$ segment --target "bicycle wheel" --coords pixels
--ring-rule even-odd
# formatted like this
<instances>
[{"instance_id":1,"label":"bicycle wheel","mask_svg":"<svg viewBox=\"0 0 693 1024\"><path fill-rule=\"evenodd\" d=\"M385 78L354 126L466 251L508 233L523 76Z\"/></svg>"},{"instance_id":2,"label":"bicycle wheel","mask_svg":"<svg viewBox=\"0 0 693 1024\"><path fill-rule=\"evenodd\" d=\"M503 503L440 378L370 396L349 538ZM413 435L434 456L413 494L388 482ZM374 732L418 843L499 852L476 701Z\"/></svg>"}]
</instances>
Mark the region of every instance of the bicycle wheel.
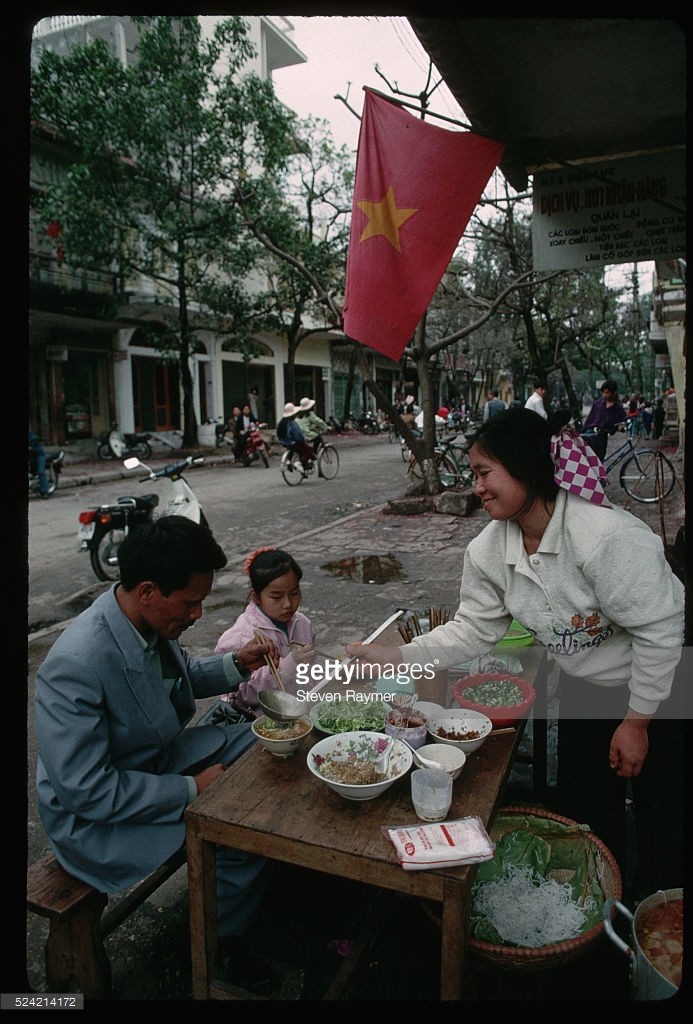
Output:
<instances>
[{"instance_id":1,"label":"bicycle wheel","mask_svg":"<svg viewBox=\"0 0 693 1024\"><path fill-rule=\"evenodd\" d=\"M441 483L447 487L469 487L473 485L474 475L469 465L459 465L451 455L444 455L437 464L438 471Z\"/></svg>"},{"instance_id":2,"label":"bicycle wheel","mask_svg":"<svg viewBox=\"0 0 693 1024\"><path fill-rule=\"evenodd\" d=\"M283 478L291 487L300 484L304 478L304 474L301 469L300 458L297 452L293 451L288 451L283 457L281 463L281 470Z\"/></svg>"},{"instance_id":3,"label":"bicycle wheel","mask_svg":"<svg viewBox=\"0 0 693 1024\"><path fill-rule=\"evenodd\" d=\"M673 489L676 479L674 467L664 454L651 449L640 449L626 460L621 469L619 479L620 484L627 494L635 500L644 503L653 503L668 496ZM661 468L658 479L658 461Z\"/></svg>"},{"instance_id":4,"label":"bicycle wheel","mask_svg":"<svg viewBox=\"0 0 693 1024\"><path fill-rule=\"evenodd\" d=\"M317 458L318 475L326 479L332 479L336 476L339 469L339 456L335 447L330 444L322 444L319 451Z\"/></svg>"},{"instance_id":5,"label":"bicycle wheel","mask_svg":"<svg viewBox=\"0 0 693 1024\"><path fill-rule=\"evenodd\" d=\"M269 459L267 451L264 448L260 450L259 454L265 468L269 468Z\"/></svg>"}]
</instances>

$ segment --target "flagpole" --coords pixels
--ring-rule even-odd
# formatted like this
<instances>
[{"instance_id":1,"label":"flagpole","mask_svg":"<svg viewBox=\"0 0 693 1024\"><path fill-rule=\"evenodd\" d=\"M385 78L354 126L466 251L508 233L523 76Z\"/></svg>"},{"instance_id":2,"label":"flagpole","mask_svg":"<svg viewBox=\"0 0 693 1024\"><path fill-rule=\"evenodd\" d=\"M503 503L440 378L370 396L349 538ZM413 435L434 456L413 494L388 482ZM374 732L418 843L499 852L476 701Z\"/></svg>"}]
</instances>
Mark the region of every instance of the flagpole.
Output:
<instances>
[{"instance_id":1,"label":"flagpole","mask_svg":"<svg viewBox=\"0 0 693 1024\"><path fill-rule=\"evenodd\" d=\"M387 95L369 86L363 86L363 91L372 93L391 103L396 106L405 107L421 112L421 107L414 104ZM470 131L473 130L470 125L462 123L458 120L437 113L426 108L426 114L455 125ZM482 134L479 131L475 134Z\"/></svg>"}]
</instances>

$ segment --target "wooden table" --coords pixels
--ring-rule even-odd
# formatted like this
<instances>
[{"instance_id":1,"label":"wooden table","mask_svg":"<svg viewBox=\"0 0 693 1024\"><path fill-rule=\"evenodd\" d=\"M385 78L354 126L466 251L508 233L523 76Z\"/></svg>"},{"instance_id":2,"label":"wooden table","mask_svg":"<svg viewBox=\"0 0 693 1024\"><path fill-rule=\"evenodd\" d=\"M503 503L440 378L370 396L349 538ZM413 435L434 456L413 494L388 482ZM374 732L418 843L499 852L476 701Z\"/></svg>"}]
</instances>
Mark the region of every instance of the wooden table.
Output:
<instances>
[{"instance_id":1,"label":"wooden table","mask_svg":"<svg viewBox=\"0 0 693 1024\"><path fill-rule=\"evenodd\" d=\"M383 826L417 824L411 801L408 774L372 802L347 801L323 785L307 770L306 757L317 736L312 732L293 758L277 759L258 745L249 750L187 808L186 817L192 965L192 993L194 999L252 998L248 994L218 979L217 969L215 844L238 848L282 862L440 903L441 922L440 1000L457 1000L463 996L471 891L476 866L439 870L405 871L397 862L394 849L382 832ZM503 797L503 791L525 724L523 720L513 731L490 736L478 751L469 756L459 779L455 782L449 820L477 814L489 830ZM526 669L525 676L532 679L545 661L536 651L534 668ZM328 990L325 998L338 998L343 985Z\"/></svg>"}]
</instances>

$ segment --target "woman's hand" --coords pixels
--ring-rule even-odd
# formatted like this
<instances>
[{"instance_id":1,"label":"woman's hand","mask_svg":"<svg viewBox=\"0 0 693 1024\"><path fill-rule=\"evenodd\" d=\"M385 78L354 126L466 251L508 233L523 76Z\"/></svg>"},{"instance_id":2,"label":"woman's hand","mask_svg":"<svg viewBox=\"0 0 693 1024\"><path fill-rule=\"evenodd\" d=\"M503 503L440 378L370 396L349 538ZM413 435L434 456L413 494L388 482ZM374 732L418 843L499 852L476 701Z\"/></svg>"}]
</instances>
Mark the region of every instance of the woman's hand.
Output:
<instances>
[{"instance_id":1,"label":"woman's hand","mask_svg":"<svg viewBox=\"0 0 693 1024\"><path fill-rule=\"evenodd\" d=\"M615 731L612 737L609 750L609 763L619 776L629 778L638 776L642 769L649 747L647 727L650 719L635 712L629 711L627 716Z\"/></svg>"},{"instance_id":2,"label":"woman's hand","mask_svg":"<svg viewBox=\"0 0 693 1024\"><path fill-rule=\"evenodd\" d=\"M401 662L401 655L398 647L392 648L377 644L352 643L345 645L345 650L356 662L374 664L381 667L390 666L398 666Z\"/></svg>"}]
</instances>

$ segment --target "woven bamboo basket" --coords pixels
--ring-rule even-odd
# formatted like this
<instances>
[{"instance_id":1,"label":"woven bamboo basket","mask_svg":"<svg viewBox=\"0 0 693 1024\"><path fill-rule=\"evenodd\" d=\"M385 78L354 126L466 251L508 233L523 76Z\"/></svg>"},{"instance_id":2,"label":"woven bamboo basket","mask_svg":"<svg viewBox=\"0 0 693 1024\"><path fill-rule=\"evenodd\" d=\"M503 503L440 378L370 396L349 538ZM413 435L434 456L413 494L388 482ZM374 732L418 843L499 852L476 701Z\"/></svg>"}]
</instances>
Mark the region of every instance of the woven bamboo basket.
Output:
<instances>
[{"instance_id":1,"label":"woven bamboo basket","mask_svg":"<svg viewBox=\"0 0 693 1024\"><path fill-rule=\"evenodd\" d=\"M503 970L542 970L564 964L580 956L605 932L603 920L588 931L574 938L541 947L518 947L493 944L469 937L469 949L472 954ZM597 836L590 832L584 832L584 838L596 847L595 856L599 881L605 898L612 897L617 900L621 900L622 884L620 870L611 852ZM554 821L570 827L579 824L571 819L534 807L512 806L499 811L499 815L529 815ZM440 916L437 903L422 901L426 913L440 926ZM556 881L563 882L566 877L556 877Z\"/></svg>"}]
</instances>

